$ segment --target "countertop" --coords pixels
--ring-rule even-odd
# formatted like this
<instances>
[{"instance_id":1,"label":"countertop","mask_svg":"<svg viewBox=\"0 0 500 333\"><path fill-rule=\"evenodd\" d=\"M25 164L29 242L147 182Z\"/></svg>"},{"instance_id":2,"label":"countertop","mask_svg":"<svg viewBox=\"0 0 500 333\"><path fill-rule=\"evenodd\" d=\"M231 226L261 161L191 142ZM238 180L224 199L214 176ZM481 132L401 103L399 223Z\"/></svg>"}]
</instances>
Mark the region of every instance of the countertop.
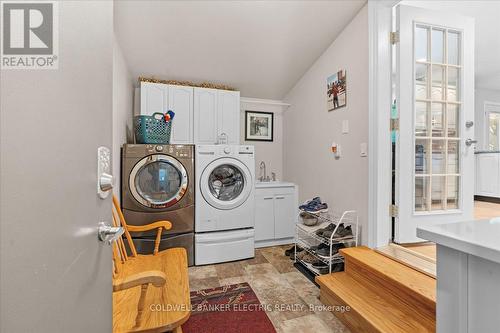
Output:
<instances>
[{"instance_id":1,"label":"countertop","mask_svg":"<svg viewBox=\"0 0 500 333\"><path fill-rule=\"evenodd\" d=\"M493 261L500 264L500 216L499 218L440 224L436 225L417 227L417 236L419 237L456 250Z\"/></svg>"},{"instance_id":2,"label":"countertop","mask_svg":"<svg viewBox=\"0 0 500 333\"><path fill-rule=\"evenodd\" d=\"M489 153L496 154L500 154L500 150L498 151L481 150L477 150L476 149L475 154L485 154Z\"/></svg>"},{"instance_id":3,"label":"countertop","mask_svg":"<svg viewBox=\"0 0 500 333\"><path fill-rule=\"evenodd\" d=\"M271 188L286 187L290 187L295 186L295 184L290 182L281 181L277 181L261 182L257 181L255 184L255 187L258 188Z\"/></svg>"}]
</instances>

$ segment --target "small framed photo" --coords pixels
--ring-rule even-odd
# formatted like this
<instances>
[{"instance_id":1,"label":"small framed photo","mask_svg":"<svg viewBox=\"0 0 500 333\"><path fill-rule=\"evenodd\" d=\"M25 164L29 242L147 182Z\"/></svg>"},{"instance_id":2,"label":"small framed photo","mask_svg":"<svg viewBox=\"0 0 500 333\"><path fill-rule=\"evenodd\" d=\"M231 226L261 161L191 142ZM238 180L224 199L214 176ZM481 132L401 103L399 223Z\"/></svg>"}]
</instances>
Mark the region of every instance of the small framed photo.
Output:
<instances>
[{"instance_id":1,"label":"small framed photo","mask_svg":"<svg viewBox=\"0 0 500 333\"><path fill-rule=\"evenodd\" d=\"M339 70L338 72L332 75L327 78L327 107L328 111L332 111L346 106L346 70Z\"/></svg>"},{"instance_id":2,"label":"small framed photo","mask_svg":"<svg viewBox=\"0 0 500 333\"><path fill-rule=\"evenodd\" d=\"M245 111L245 141L273 141L273 136L274 114L271 112Z\"/></svg>"}]
</instances>

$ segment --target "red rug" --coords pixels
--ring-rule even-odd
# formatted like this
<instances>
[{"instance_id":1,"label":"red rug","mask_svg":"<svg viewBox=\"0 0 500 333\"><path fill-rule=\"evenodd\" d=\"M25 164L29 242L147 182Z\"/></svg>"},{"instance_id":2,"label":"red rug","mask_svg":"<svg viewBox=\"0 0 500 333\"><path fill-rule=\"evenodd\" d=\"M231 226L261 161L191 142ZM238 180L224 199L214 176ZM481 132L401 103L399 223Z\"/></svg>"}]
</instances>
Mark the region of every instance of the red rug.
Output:
<instances>
[{"instance_id":1,"label":"red rug","mask_svg":"<svg viewBox=\"0 0 500 333\"><path fill-rule=\"evenodd\" d=\"M191 292L192 313L188 321L182 327L183 332L188 333L273 333L276 332L271 322L266 314L255 293L247 283L242 283L222 287Z\"/></svg>"}]
</instances>

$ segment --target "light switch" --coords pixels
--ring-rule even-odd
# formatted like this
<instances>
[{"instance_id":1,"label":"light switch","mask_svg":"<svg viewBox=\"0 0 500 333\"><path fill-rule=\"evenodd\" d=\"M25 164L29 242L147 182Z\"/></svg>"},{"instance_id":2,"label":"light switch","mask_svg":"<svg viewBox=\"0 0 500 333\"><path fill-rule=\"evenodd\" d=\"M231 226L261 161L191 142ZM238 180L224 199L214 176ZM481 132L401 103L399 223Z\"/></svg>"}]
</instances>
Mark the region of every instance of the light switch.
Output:
<instances>
[{"instance_id":1,"label":"light switch","mask_svg":"<svg viewBox=\"0 0 500 333\"><path fill-rule=\"evenodd\" d=\"M367 143L361 143L360 146L360 156L362 157L366 157L367 155Z\"/></svg>"},{"instance_id":2,"label":"light switch","mask_svg":"<svg viewBox=\"0 0 500 333\"><path fill-rule=\"evenodd\" d=\"M342 134L346 134L349 133L349 121L347 120L343 120L342 123Z\"/></svg>"}]
</instances>

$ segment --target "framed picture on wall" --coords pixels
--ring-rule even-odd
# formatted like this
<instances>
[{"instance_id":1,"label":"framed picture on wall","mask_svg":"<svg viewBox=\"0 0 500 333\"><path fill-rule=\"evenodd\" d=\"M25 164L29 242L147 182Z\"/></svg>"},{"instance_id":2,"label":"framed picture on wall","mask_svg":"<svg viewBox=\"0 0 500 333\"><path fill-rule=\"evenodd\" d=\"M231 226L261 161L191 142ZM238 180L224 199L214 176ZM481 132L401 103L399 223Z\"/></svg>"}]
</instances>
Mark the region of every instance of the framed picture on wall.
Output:
<instances>
[{"instance_id":1,"label":"framed picture on wall","mask_svg":"<svg viewBox=\"0 0 500 333\"><path fill-rule=\"evenodd\" d=\"M327 78L327 107L328 111L335 110L346 106L346 70L339 70L338 72L332 75Z\"/></svg>"},{"instance_id":2,"label":"framed picture on wall","mask_svg":"<svg viewBox=\"0 0 500 333\"><path fill-rule=\"evenodd\" d=\"M273 141L274 114L271 112L245 111L245 141Z\"/></svg>"}]
</instances>

